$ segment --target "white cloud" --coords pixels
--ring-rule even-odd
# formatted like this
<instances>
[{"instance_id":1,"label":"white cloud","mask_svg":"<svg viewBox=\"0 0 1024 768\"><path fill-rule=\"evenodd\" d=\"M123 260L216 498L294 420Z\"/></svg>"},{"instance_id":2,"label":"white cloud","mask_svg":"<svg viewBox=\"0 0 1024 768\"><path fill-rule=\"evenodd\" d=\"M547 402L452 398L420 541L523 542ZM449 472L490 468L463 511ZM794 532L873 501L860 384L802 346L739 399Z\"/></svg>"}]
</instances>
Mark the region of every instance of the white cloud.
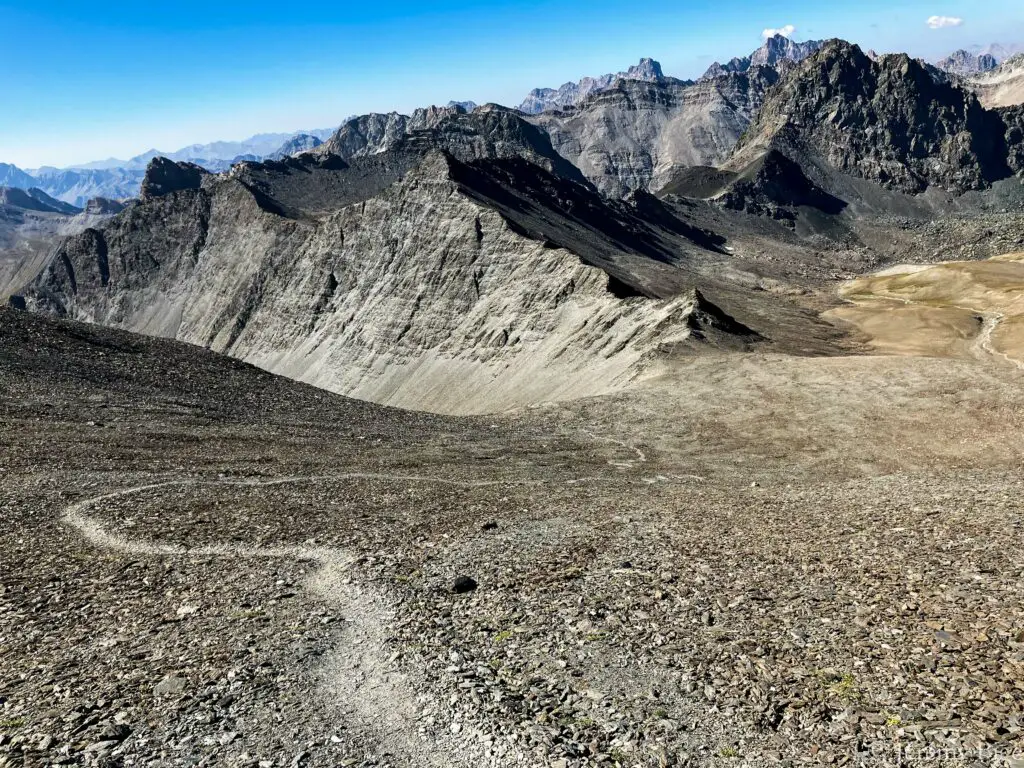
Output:
<instances>
[{"instance_id":1,"label":"white cloud","mask_svg":"<svg viewBox=\"0 0 1024 768\"><path fill-rule=\"evenodd\" d=\"M796 30L795 26L791 24L786 25L777 29L773 28L768 28L763 30L762 34L763 38L768 39L778 35L789 38L794 34Z\"/></svg>"},{"instance_id":2,"label":"white cloud","mask_svg":"<svg viewBox=\"0 0 1024 768\"><path fill-rule=\"evenodd\" d=\"M933 15L927 19L927 24L930 29L938 29L954 27L960 27L963 23L963 19L959 17Z\"/></svg>"}]
</instances>

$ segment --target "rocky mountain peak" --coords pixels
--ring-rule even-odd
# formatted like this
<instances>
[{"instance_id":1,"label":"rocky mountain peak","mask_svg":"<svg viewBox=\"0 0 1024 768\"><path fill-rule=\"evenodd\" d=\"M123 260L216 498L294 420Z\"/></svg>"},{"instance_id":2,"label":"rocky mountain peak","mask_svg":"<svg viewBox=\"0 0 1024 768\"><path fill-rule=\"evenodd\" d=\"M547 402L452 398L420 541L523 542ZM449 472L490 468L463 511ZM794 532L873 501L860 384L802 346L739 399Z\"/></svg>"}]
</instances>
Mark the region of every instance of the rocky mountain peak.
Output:
<instances>
[{"instance_id":1,"label":"rocky mountain peak","mask_svg":"<svg viewBox=\"0 0 1024 768\"><path fill-rule=\"evenodd\" d=\"M335 135L316 150L320 154L334 154L346 160L389 152L409 153L420 156L438 149L463 162L481 159L523 158L561 176L578 181L585 181L580 171L553 148L549 134L525 120L518 112L496 105L486 105L468 113L462 106L441 107L435 106L417 110L410 116L393 113L386 115L366 115L343 125Z\"/></svg>"},{"instance_id":2,"label":"rocky mountain peak","mask_svg":"<svg viewBox=\"0 0 1024 768\"><path fill-rule=\"evenodd\" d=\"M665 77L660 63L650 58L645 57L640 60L639 64L629 67L622 79L646 81L656 81Z\"/></svg>"},{"instance_id":3,"label":"rocky mountain peak","mask_svg":"<svg viewBox=\"0 0 1024 768\"><path fill-rule=\"evenodd\" d=\"M752 67L764 66L777 68L788 63L799 63L821 48L824 42L820 40L816 41L796 42L780 34L776 34L766 40L762 46L747 56L734 58L725 64L714 62L701 79L716 77L726 74L748 72Z\"/></svg>"},{"instance_id":4,"label":"rocky mountain peak","mask_svg":"<svg viewBox=\"0 0 1024 768\"><path fill-rule=\"evenodd\" d=\"M958 50L935 64L938 68L951 74L964 75L972 75L990 71L996 69L999 64L998 60L991 54L984 53L976 55L966 50Z\"/></svg>"},{"instance_id":5,"label":"rocky mountain peak","mask_svg":"<svg viewBox=\"0 0 1024 768\"><path fill-rule=\"evenodd\" d=\"M189 162L178 162L162 157L156 157L149 162L141 185L140 198L146 200L165 195L177 191L200 188L203 177L210 173L200 166Z\"/></svg>"},{"instance_id":6,"label":"rocky mountain peak","mask_svg":"<svg viewBox=\"0 0 1024 768\"><path fill-rule=\"evenodd\" d=\"M649 58L642 58L638 64L630 67L624 72L603 75L595 78L586 77L577 82L567 82L557 89L545 88L533 89L519 107L519 111L528 114L537 114L550 110L575 106L592 94L611 88L617 81L624 80L655 82L663 80L664 76L661 66L657 61Z\"/></svg>"},{"instance_id":7,"label":"rocky mountain peak","mask_svg":"<svg viewBox=\"0 0 1024 768\"><path fill-rule=\"evenodd\" d=\"M803 43L796 42L780 34L777 34L770 38L756 51L750 57L751 66L773 66L784 60L799 62L820 48L822 41L810 41Z\"/></svg>"},{"instance_id":8,"label":"rocky mountain peak","mask_svg":"<svg viewBox=\"0 0 1024 768\"><path fill-rule=\"evenodd\" d=\"M762 109L741 142L740 152L748 162L755 153L771 147L822 161L847 174L872 180L890 188L915 194L934 184L955 192L983 188L1008 174L1005 126L999 115L984 110L972 93L952 83L934 78L926 65L903 54L883 56L873 62L860 48L844 41L832 39L769 92Z\"/></svg>"}]
</instances>

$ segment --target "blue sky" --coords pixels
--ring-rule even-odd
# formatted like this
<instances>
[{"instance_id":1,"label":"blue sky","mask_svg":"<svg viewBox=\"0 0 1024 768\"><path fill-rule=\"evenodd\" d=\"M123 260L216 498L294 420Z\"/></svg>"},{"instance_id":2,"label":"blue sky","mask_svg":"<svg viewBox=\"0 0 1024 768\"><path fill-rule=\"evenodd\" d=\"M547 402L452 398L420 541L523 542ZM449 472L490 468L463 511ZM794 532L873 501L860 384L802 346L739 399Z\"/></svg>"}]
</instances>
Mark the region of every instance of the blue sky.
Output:
<instances>
[{"instance_id":1,"label":"blue sky","mask_svg":"<svg viewBox=\"0 0 1024 768\"><path fill-rule=\"evenodd\" d=\"M154 0L148 3L0 2L0 71L3 75L0 115L0 160L24 167L71 164L137 154L153 147L169 152L187 144L246 137L254 133L334 126L349 114L414 108L451 99L517 104L529 89L623 69L645 55L661 60L667 74L695 78L714 60L748 53L760 44L762 29L795 26L794 39L842 37L882 52L900 50L932 59L959 47L996 42L1024 43L1024 4L1019 0L960 0L831 2L747 0L650 0L628 3L605 0L446 0L439 2L397 0L295 4L246 1ZM932 30L925 21L934 15L960 19L961 24Z\"/></svg>"}]
</instances>

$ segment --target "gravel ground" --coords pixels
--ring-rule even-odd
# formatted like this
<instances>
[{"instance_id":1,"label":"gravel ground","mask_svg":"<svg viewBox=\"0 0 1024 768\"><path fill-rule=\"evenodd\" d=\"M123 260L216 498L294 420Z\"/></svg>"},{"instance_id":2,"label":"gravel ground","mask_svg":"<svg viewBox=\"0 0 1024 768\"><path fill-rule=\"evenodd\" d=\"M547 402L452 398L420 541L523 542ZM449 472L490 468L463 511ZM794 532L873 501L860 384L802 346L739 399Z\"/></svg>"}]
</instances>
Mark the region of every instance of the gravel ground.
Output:
<instances>
[{"instance_id":1,"label":"gravel ground","mask_svg":"<svg viewBox=\"0 0 1024 768\"><path fill-rule=\"evenodd\" d=\"M187 346L0 311L0 691L0 765L507 766L1011 765L1024 751L1024 608L1021 603L1021 374L1009 367L962 361L881 358L803 359L748 355L682 359L634 393L478 419L454 419L390 410L325 394Z\"/></svg>"}]
</instances>

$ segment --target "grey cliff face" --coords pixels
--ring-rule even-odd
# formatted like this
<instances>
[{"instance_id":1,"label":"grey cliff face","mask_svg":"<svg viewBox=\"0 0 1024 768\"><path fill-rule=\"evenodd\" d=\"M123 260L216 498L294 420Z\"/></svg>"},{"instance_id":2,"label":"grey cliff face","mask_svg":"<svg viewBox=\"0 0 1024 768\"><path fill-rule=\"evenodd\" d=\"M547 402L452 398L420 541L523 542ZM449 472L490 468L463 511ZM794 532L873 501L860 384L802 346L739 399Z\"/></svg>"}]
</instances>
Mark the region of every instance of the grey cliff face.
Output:
<instances>
[{"instance_id":1,"label":"grey cliff face","mask_svg":"<svg viewBox=\"0 0 1024 768\"><path fill-rule=\"evenodd\" d=\"M665 78L660 64L652 59L643 57L637 65L629 67L627 71L616 74L607 74L596 78L586 77L575 83L571 82L563 84L559 89L544 88L534 89L519 106L519 111L528 114L538 114L546 111L563 109L578 104L593 94L609 89L621 80L632 80L646 82L657 82Z\"/></svg>"},{"instance_id":2,"label":"grey cliff face","mask_svg":"<svg viewBox=\"0 0 1024 768\"><path fill-rule=\"evenodd\" d=\"M768 68L758 67L744 74L732 74L694 84L671 80L657 82L619 81L614 88L598 93L573 109L531 116L530 120L548 133L555 149L565 158L576 165L601 191L612 197L622 197L636 190L656 191L669 180L675 167L717 165L726 160L758 110L768 88L778 80L778 73Z\"/></svg>"},{"instance_id":3,"label":"grey cliff face","mask_svg":"<svg viewBox=\"0 0 1024 768\"><path fill-rule=\"evenodd\" d=\"M488 410L543 399L605 391L634 376L659 345L686 342L701 318L721 312L683 286L685 273L669 262L714 246L705 232L650 229L625 205L610 206L588 187L520 159L462 162L433 151L414 157L410 169L384 188L361 187L362 165L383 162L385 155L356 159L350 164L291 167L299 159L251 167L171 195L151 196L102 225L67 240L41 275L24 293L28 308L200 344L297 379L362 398L411 407L457 410L464 398ZM332 209L306 209L301 184L336 190ZM646 298L675 284L671 298Z\"/></svg>"}]
</instances>

